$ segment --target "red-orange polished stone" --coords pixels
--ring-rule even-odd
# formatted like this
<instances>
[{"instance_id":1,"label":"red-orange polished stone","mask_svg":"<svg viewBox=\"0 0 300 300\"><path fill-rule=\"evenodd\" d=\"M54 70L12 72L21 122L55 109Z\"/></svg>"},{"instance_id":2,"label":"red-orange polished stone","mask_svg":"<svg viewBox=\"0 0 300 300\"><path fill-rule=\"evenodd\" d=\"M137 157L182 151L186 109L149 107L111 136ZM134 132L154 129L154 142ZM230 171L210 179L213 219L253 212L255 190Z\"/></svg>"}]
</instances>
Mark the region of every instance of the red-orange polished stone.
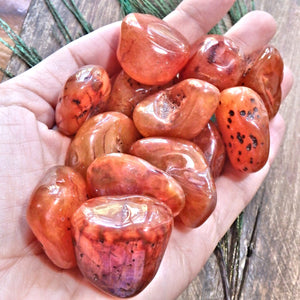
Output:
<instances>
[{"instance_id":1,"label":"red-orange polished stone","mask_svg":"<svg viewBox=\"0 0 300 300\"><path fill-rule=\"evenodd\" d=\"M259 54L255 53L256 58L254 58L243 76L240 84L246 86L256 91L260 96L264 102L270 119L273 118L278 111L281 103L282 97L281 84L283 77L283 70L284 66L282 58L279 52L275 47L271 46L266 46Z\"/></svg>"},{"instance_id":2,"label":"red-orange polished stone","mask_svg":"<svg viewBox=\"0 0 300 300\"><path fill-rule=\"evenodd\" d=\"M130 151L131 154L142 158L164 171L175 179L181 185L186 197L185 206L178 216L184 225L192 228L200 226L210 215L216 206L217 196L215 184L208 165L200 148L195 144L186 140L174 138L146 138L137 141L131 146Z\"/></svg>"},{"instance_id":3,"label":"red-orange polished stone","mask_svg":"<svg viewBox=\"0 0 300 300\"><path fill-rule=\"evenodd\" d=\"M248 173L259 171L266 164L269 154L270 141L269 124L269 117L263 101L257 93L248 87L234 87L222 91L220 97L220 103L216 111L216 118L226 149L227 154L233 167L241 172Z\"/></svg>"},{"instance_id":4,"label":"red-orange polished stone","mask_svg":"<svg viewBox=\"0 0 300 300\"><path fill-rule=\"evenodd\" d=\"M196 137L191 140L199 146L202 151L209 166L212 174L214 178L218 177L222 172L226 157L226 153L224 143L221 136L219 131L216 126L212 121L209 121L207 125L203 129Z\"/></svg>"},{"instance_id":5,"label":"red-orange polished stone","mask_svg":"<svg viewBox=\"0 0 300 300\"><path fill-rule=\"evenodd\" d=\"M145 85L138 82L132 78L126 73L122 70L115 79L110 96L107 103L107 111L117 111L131 117L134 109L137 104L149 95L154 93L171 85L172 83L163 86L153 85Z\"/></svg>"},{"instance_id":6,"label":"red-orange polished stone","mask_svg":"<svg viewBox=\"0 0 300 300\"><path fill-rule=\"evenodd\" d=\"M167 136L190 139L196 136L204 128L217 107L219 99L219 90L214 86L207 82L196 79L186 79L168 88L147 97L136 106L133 113L133 119L136 127L144 137L157 136Z\"/></svg>"},{"instance_id":7,"label":"red-orange polished stone","mask_svg":"<svg viewBox=\"0 0 300 300\"><path fill-rule=\"evenodd\" d=\"M169 206L173 212L174 216L178 215L184 206L185 200L185 196L182 188L177 181L165 172L159 169L142 159L131 155L119 153L112 153L96 158L87 170L87 184L88 194L90 198L109 195L145 195L153 197L163 202Z\"/></svg>"},{"instance_id":8,"label":"red-orange polished stone","mask_svg":"<svg viewBox=\"0 0 300 300\"><path fill-rule=\"evenodd\" d=\"M74 135L86 119L92 115L101 112L105 111L106 102L111 89L110 79L105 69L100 66L94 65L88 65L82 67L71 76L68 79L64 85L60 95L56 106L55 115L56 123L59 130L64 134L69 136Z\"/></svg>"},{"instance_id":9,"label":"red-orange polished stone","mask_svg":"<svg viewBox=\"0 0 300 300\"><path fill-rule=\"evenodd\" d=\"M224 36L218 35L205 35L197 41L196 46L197 51L191 58L180 74L180 79L197 78L206 81L214 85L220 89L220 91L226 88L236 86L244 72L245 66L245 59L243 54L237 45L230 39Z\"/></svg>"},{"instance_id":10,"label":"red-orange polished stone","mask_svg":"<svg viewBox=\"0 0 300 300\"><path fill-rule=\"evenodd\" d=\"M43 246L44 251L52 262L59 267L65 269L76 267L76 261L71 232L71 218L76 209L87 199L86 185L84 180L80 174L74 171L70 167L64 166L56 166L49 169L38 184L31 197L29 205L27 209L27 220L31 229L39 241Z\"/></svg>"},{"instance_id":11,"label":"red-orange polished stone","mask_svg":"<svg viewBox=\"0 0 300 300\"><path fill-rule=\"evenodd\" d=\"M101 113L84 122L76 134L69 146L66 157L65 164L80 172L85 179L87 167L92 163L95 158L108 153L120 153L127 152L133 142L137 140L140 136L131 119L122 113L110 111L112 112Z\"/></svg>"},{"instance_id":12,"label":"red-orange polished stone","mask_svg":"<svg viewBox=\"0 0 300 300\"><path fill-rule=\"evenodd\" d=\"M172 211L163 203L153 198L139 195L131 196L108 196L91 199L84 203L75 213L72 219L72 225L75 243L75 248L78 266L83 275L94 285L101 290L112 295L124 298L136 295L146 287L156 274L168 243L173 225Z\"/></svg>"},{"instance_id":13,"label":"red-orange polished stone","mask_svg":"<svg viewBox=\"0 0 300 300\"><path fill-rule=\"evenodd\" d=\"M118 59L124 71L132 78L141 83L149 85L160 85L165 84L172 80L188 61L190 54L190 47L185 37L174 28L170 27L166 22L154 16L145 14L135 13L131 13L124 18L121 25L121 30L117 54Z\"/></svg>"}]
</instances>

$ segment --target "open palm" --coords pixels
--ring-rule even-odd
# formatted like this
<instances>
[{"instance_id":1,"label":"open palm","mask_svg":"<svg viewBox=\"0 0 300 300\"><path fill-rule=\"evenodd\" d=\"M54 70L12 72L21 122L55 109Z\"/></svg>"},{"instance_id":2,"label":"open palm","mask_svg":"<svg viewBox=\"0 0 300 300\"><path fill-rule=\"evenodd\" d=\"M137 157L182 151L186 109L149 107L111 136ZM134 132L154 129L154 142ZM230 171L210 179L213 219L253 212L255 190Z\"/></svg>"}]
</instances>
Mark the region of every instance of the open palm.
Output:
<instances>
[{"instance_id":1,"label":"open palm","mask_svg":"<svg viewBox=\"0 0 300 300\"><path fill-rule=\"evenodd\" d=\"M39 299L41 296L46 299L99 299L108 298L93 287L82 277L77 269L67 271L56 268L47 258L26 223L26 210L31 193L43 173L51 166L64 163L65 154L70 140L53 129L54 121L54 109L58 94L64 81L79 67L86 64L100 64L113 76L121 69L115 57L120 23L114 23L79 39L61 49L30 70L0 85L0 245L0 299ZM218 194L218 204L213 214L201 227L192 230L175 227L163 261L157 275L151 283L137 298L146 299L175 299L202 268L218 242L244 207L249 203L265 177L278 149L284 130L283 120L278 114L270 123L271 139L271 150L268 163L261 171L250 175L241 175L227 165L223 174L216 182ZM180 30L192 43L218 22L234 2L229 0L220 5L218 1L184 0L178 9L166 17L166 21ZM262 12L252 12L246 16L227 33L247 53L266 45L275 33L276 25L271 16ZM292 78L290 72L286 70L282 86L284 97L291 88Z\"/></svg>"}]
</instances>

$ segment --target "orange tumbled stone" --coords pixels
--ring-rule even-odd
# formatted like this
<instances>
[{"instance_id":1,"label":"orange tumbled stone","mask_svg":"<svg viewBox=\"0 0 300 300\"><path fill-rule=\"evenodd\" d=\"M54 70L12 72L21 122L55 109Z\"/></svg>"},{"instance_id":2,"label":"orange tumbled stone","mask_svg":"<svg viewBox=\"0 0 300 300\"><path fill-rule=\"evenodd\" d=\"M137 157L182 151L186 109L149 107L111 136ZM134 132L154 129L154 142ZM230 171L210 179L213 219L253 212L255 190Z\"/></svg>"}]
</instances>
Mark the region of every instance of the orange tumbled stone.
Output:
<instances>
[{"instance_id":1,"label":"orange tumbled stone","mask_svg":"<svg viewBox=\"0 0 300 300\"><path fill-rule=\"evenodd\" d=\"M81 126L69 146L66 156L65 164L77 171L85 178L87 168L94 160L96 158L107 153L122 153L127 151L133 142L137 140L140 136L131 119L122 113L111 111L109 112L101 113L89 119Z\"/></svg>"},{"instance_id":2,"label":"orange tumbled stone","mask_svg":"<svg viewBox=\"0 0 300 300\"><path fill-rule=\"evenodd\" d=\"M241 50L232 40L227 37L219 35L203 35L197 42L195 46L197 50L195 54L191 58L182 71L180 75L180 79L195 78L200 79L208 82L216 86L221 91L226 88L232 87L237 85L244 72L245 64L244 55Z\"/></svg>"},{"instance_id":3,"label":"orange tumbled stone","mask_svg":"<svg viewBox=\"0 0 300 300\"><path fill-rule=\"evenodd\" d=\"M147 138L136 141L130 148L130 153L145 160L164 171L175 179L181 186L185 194L185 205L178 217L185 226L193 228L197 227L204 223L211 214L216 206L217 194L215 184L211 174L210 169L202 151L197 145L189 141L183 139L158 137L156 138Z\"/></svg>"},{"instance_id":4,"label":"orange tumbled stone","mask_svg":"<svg viewBox=\"0 0 300 300\"><path fill-rule=\"evenodd\" d=\"M200 133L200 131L204 128L217 107L219 100L219 91L216 87L209 83L198 79L186 79L168 88L147 97L136 106L133 113L133 118L135 125L138 130L144 137L157 136L162 136L175 137L187 139L191 139Z\"/></svg>"},{"instance_id":5,"label":"orange tumbled stone","mask_svg":"<svg viewBox=\"0 0 300 300\"><path fill-rule=\"evenodd\" d=\"M87 190L90 198L101 196L124 195L144 195L153 197L167 204L171 209L174 216L178 215L183 208L185 203L185 196L182 188L176 180L165 172L159 169L142 159L131 155L120 153L112 153L96 158L87 170Z\"/></svg>"},{"instance_id":6,"label":"orange tumbled stone","mask_svg":"<svg viewBox=\"0 0 300 300\"><path fill-rule=\"evenodd\" d=\"M283 72L284 66L282 58L279 52L275 47L271 46L267 46L263 48L259 54L255 53L252 55L256 58L249 65L241 81L241 85L248 87L256 91L260 96L264 102L270 119L272 119L278 111L280 107L281 103L282 93L281 88L281 84L283 77Z\"/></svg>"},{"instance_id":7,"label":"orange tumbled stone","mask_svg":"<svg viewBox=\"0 0 300 300\"><path fill-rule=\"evenodd\" d=\"M33 233L42 245L45 252L49 259L57 266L63 269L69 269L76 266L76 261L71 232L71 217L78 207L87 200L86 191L86 184L82 176L71 168L66 166L54 166L47 171L38 184L32 194L27 210L27 221Z\"/></svg>"},{"instance_id":8,"label":"orange tumbled stone","mask_svg":"<svg viewBox=\"0 0 300 300\"><path fill-rule=\"evenodd\" d=\"M57 127L59 131L68 136L74 135L80 127L89 117L105 110L106 103L111 90L111 85L109 75L103 67L96 65L87 65L80 68L67 79L61 91L55 111L55 118Z\"/></svg>"},{"instance_id":9,"label":"orange tumbled stone","mask_svg":"<svg viewBox=\"0 0 300 300\"><path fill-rule=\"evenodd\" d=\"M164 21L154 16L145 14L131 13L124 18L121 25L121 30L117 54L118 59L122 67L127 74L138 82L149 85L159 85L169 83L184 66L188 60L190 55L190 47L188 42L184 36L175 29L171 27Z\"/></svg>"},{"instance_id":10,"label":"orange tumbled stone","mask_svg":"<svg viewBox=\"0 0 300 300\"><path fill-rule=\"evenodd\" d=\"M213 178L217 178L221 173L225 162L226 156L225 146L221 135L215 123L209 121L203 130L194 138L192 140L203 152L205 158L212 172Z\"/></svg>"},{"instance_id":11,"label":"orange tumbled stone","mask_svg":"<svg viewBox=\"0 0 300 300\"><path fill-rule=\"evenodd\" d=\"M74 214L72 220L75 248L78 266L84 277L99 289L111 295L123 298L131 297L139 293L148 285L155 275L159 267L167 246L173 226L173 219L171 211L165 204L153 198L140 195L133 195L129 196L106 196L91 199L83 204Z\"/></svg>"}]
</instances>

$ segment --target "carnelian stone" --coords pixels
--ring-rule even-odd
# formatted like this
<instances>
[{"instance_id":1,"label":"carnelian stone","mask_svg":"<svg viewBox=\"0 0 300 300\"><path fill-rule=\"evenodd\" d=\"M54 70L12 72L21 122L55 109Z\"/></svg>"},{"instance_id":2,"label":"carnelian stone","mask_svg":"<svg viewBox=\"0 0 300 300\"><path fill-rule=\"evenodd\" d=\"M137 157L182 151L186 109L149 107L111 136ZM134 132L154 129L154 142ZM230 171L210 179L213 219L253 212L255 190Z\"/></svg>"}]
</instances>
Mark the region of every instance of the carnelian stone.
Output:
<instances>
[{"instance_id":1,"label":"carnelian stone","mask_svg":"<svg viewBox=\"0 0 300 300\"><path fill-rule=\"evenodd\" d=\"M70 136L75 134L84 121L92 115L104 111L106 106L106 102L108 98L111 89L111 85L109 77L105 69L100 66L94 65L87 65L79 69L71 76L68 79L64 85L59 97L55 112L56 123L59 130L64 134Z\"/></svg>"},{"instance_id":2,"label":"carnelian stone","mask_svg":"<svg viewBox=\"0 0 300 300\"><path fill-rule=\"evenodd\" d=\"M219 98L219 90L214 86L209 83L196 79L187 79L172 86L147 97L136 106L133 113L133 118L135 125L139 131L144 137L157 136L169 136L190 139L196 136L205 126L214 112L218 104Z\"/></svg>"},{"instance_id":3,"label":"carnelian stone","mask_svg":"<svg viewBox=\"0 0 300 300\"><path fill-rule=\"evenodd\" d=\"M175 179L181 186L186 196L185 206L178 216L182 223L189 227L196 227L201 225L210 215L216 206L217 196L215 184L208 165L200 148L192 142L186 140L173 138L145 138L135 142L130 149L131 154L142 158L159 168L163 170Z\"/></svg>"},{"instance_id":4,"label":"carnelian stone","mask_svg":"<svg viewBox=\"0 0 300 300\"><path fill-rule=\"evenodd\" d=\"M190 54L190 47L185 37L174 28L170 27L166 22L154 16L145 14L135 13L131 13L124 18L121 25L121 30L117 54L118 59L124 71L131 77L137 81L147 85L158 85L165 84L172 80L188 61Z\"/></svg>"},{"instance_id":5,"label":"carnelian stone","mask_svg":"<svg viewBox=\"0 0 300 300\"><path fill-rule=\"evenodd\" d=\"M107 111L117 111L131 117L135 106L147 96L156 92L171 85L171 83L163 86L155 85L145 85L140 83L133 79L127 74L122 70L115 79L110 96L107 103Z\"/></svg>"},{"instance_id":6,"label":"carnelian stone","mask_svg":"<svg viewBox=\"0 0 300 300\"><path fill-rule=\"evenodd\" d=\"M184 206L185 200L185 196L181 187L177 181L166 173L140 158L131 155L119 153L112 153L96 158L87 170L87 184L88 194L90 198L109 195L147 195L156 198L168 205L171 209L174 215L178 215Z\"/></svg>"},{"instance_id":7,"label":"carnelian stone","mask_svg":"<svg viewBox=\"0 0 300 300\"><path fill-rule=\"evenodd\" d=\"M269 124L269 117L263 101L257 93L251 89L246 87L234 87L222 91L220 97L220 103L216 111L216 118L226 149L227 154L233 167L242 172L249 173L258 171L264 166L268 159L270 143Z\"/></svg>"},{"instance_id":8,"label":"carnelian stone","mask_svg":"<svg viewBox=\"0 0 300 300\"><path fill-rule=\"evenodd\" d=\"M122 113L116 112L106 112L97 115L91 118L84 123L78 131L69 146L66 157L65 164L72 167L79 172L85 177L88 166L92 163L95 158L107 153L122 152L127 152L132 143L137 140L140 136L131 119Z\"/></svg>"},{"instance_id":9,"label":"carnelian stone","mask_svg":"<svg viewBox=\"0 0 300 300\"><path fill-rule=\"evenodd\" d=\"M218 35L205 35L199 39L196 44L197 51L188 62L180 74L180 79L197 78L206 81L216 86L221 90L231 87L236 86L244 72L245 66L245 59L243 54L237 45L232 40L227 37Z\"/></svg>"},{"instance_id":10,"label":"carnelian stone","mask_svg":"<svg viewBox=\"0 0 300 300\"><path fill-rule=\"evenodd\" d=\"M173 219L171 211L165 204L153 198L137 195L130 196L108 196L91 199L84 203L74 214L72 221L72 225L75 243L75 248L78 266L83 275L93 284L101 290L112 295L124 298L136 295L146 287L156 274L168 243L173 226Z\"/></svg>"},{"instance_id":11,"label":"carnelian stone","mask_svg":"<svg viewBox=\"0 0 300 300\"><path fill-rule=\"evenodd\" d=\"M34 234L42 245L45 252L51 261L60 268L67 269L72 268L76 266L76 260L72 241L71 228L71 218L76 209L87 199L86 185L84 180L81 175L74 171L70 167L64 166L56 166L49 169L38 184L31 197L29 205L27 209L27 220L30 227Z\"/></svg>"},{"instance_id":12,"label":"carnelian stone","mask_svg":"<svg viewBox=\"0 0 300 300\"><path fill-rule=\"evenodd\" d=\"M214 178L218 177L221 173L225 162L226 156L225 146L219 131L216 125L210 120L201 133L191 140L198 145L203 152L206 160L211 170L212 174Z\"/></svg>"},{"instance_id":13,"label":"carnelian stone","mask_svg":"<svg viewBox=\"0 0 300 300\"><path fill-rule=\"evenodd\" d=\"M266 46L259 54L255 54L256 57L251 63L248 67L241 81L241 85L246 86L256 91L260 96L264 102L270 119L273 118L278 111L282 100L281 84L283 77L283 70L284 66L283 61L279 52L275 47L271 46Z\"/></svg>"}]
</instances>

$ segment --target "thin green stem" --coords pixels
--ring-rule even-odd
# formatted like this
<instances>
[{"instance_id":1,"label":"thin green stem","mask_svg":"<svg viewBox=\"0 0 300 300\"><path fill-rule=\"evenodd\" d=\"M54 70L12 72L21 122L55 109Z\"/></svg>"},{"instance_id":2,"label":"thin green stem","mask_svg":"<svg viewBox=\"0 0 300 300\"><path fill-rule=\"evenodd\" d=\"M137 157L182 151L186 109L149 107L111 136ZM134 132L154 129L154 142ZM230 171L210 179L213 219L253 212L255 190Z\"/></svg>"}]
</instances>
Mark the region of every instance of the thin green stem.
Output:
<instances>
[{"instance_id":1,"label":"thin green stem","mask_svg":"<svg viewBox=\"0 0 300 300\"><path fill-rule=\"evenodd\" d=\"M231 293L229 284L228 279L228 275L226 269L222 247L218 244L214 251L215 256L216 256L220 272L222 284L223 285L224 297L225 300L230 300L231 298Z\"/></svg>"},{"instance_id":2,"label":"thin green stem","mask_svg":"<svg viewBox=\"0 0 300 300\"><path fill-rule=\"evenodd\" d=\"M23 60L30 68L36 64L32 62L32 61L29 56L25 54L20 51L20 49L16 48L13 47L4 40L1 38L0 37L0 42L5 46L10 49L13 53Z\"/></svg>"},{"instance_id":3,"label":"thin green stem","mask_svg":"<svg viewBox=\"0 0 300 300\"><path fill-rule=\"evenodd\" d=\"M79 10L77 6L73 0L68 0L70 1L70 5L66 0L62 0L63 3L67 8L74 16L77 20L81 26L83 30L84 34L86 34L91 32L95 29L93 29L91 24L87 22Z\"/></svg>"},{"instance_id":4,"label":"thin green stem","mask_svg":"<svg viewBox=\"0 0 300 300\"><path fill-rule=\"evenodd\" d=\"M64 38L67 43L71 42L73 40L69 31L66 25L63 21L61 17L50 0L44 0L58 27Z\"/></svg>"},{"instance_id":5,"label":"thin green stem","mask_svg":"<svg viewBox=\"0 0 300 300\"><path fill-rule=\"evenodd\" d=\"M0 68L0 72L1 72L6 76L10 78L13 78L15 76L13 74L6 70L1 67Z\"/></svg>"},{"instance_id":6,"label":"thin green stem","mask_svg":"<svg viewBox=\"0 0 300 300\"><path fill-rule=\"evenodd\" d=\"M15 45L15 47L10 46L9 44L2 39L1 38L1 43L3 44L11 50L12 50L14 54L18 55L29 67L33 66L40 62L42 59L34 48L29 48L20 36L16 34L6 22L0 18L0 26L5 32Z\"/></svg>"},{"instance_id":7,"label":"thin green stem","mask_svg":"<svg viewBox=\"0 0 300 300\"><path fill-rule=\"evenodd\" d=\"M259 206L260 207L258 207L254 224L251 235L249 243L247 249L245 265L243 271L241 281L238 292L237 293L237 299L241 299L241 296L244 284L246 279L246 275L249 267L250 262L249 262L252 255L253 251L255 247L257 230L258 222L260 216L261 206L261 202Z\"/></svg>"}]
</instances>

